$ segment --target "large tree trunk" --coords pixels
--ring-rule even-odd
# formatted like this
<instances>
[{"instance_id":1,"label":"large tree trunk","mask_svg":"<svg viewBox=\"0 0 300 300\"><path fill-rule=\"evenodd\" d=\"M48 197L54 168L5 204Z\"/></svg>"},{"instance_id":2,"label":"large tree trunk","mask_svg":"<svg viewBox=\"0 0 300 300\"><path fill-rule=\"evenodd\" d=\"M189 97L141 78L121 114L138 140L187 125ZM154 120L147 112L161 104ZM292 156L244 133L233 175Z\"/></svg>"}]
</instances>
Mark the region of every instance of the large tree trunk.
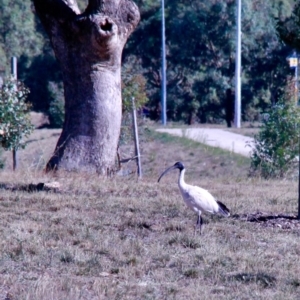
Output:
<instances>
[{"instance_id":1,"label":"large tree trunk","mask_svg":"<svg viewBox=\"0 0 300 300\"><path fill-rule=\"evenodd\" d=\"M94 172L102 174L110 174L114 168L121 123L121 77L120 73L122 51L128 37L137 25L140 17L137 6L131 0L90 0L85 12L81 15L75 0L34 0L35 8L50 38L56 56L61 66L63 76L65 99L65 120L62 132L53 155L47 165L47 170L59 169Z\"/></svg>"}]
</instances>

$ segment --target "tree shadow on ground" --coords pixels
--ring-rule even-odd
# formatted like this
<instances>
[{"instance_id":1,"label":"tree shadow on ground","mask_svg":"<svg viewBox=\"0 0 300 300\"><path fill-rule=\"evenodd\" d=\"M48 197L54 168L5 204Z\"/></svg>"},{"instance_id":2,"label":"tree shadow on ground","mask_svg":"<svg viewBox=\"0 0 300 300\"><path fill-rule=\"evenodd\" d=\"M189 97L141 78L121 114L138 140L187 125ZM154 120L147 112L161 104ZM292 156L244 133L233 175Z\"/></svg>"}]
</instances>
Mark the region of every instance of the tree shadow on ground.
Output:
<instances>
[{"instance_id":1,"label":"tree shadow on ground","mask_svg":"<svg viewBox=\"0 0 300 300\"><path fill-rule=\"evenodd\" d=\"M38 192L43 191L50 192L59 192L59 184L55 182L51 183L45 183L39 182L41 183L33 184L34 183L26 184L14 184L4 183L0 183L0 189L12 191L16 191L33 192Z\"/></svg>"},{"instance_id":2,"label":"tree shadow on ground","mask_svg":"<svg viewBox=\"0 0 300 300\"><path fill-rule=\"evenodd\" d=\"M246 214L236 214L232 216L235 220L236 219L243 221L255 223L260 225L264 227L276 227L284 229L299 229L300 231L300 220L296 218L298 217L296 215L292 215L278 214L271 215L267 213L262 212L258 212Z\"/></svg>"}]
</instances>

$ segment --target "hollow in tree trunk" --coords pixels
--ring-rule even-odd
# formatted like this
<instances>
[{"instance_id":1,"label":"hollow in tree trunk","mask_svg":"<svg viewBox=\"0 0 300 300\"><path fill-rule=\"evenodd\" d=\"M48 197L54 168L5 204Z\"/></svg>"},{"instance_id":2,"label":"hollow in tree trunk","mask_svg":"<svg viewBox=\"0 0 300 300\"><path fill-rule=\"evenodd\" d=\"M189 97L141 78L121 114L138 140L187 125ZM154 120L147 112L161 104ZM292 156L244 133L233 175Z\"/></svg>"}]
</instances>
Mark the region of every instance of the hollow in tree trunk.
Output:
<instances>
[{"instance_id":1,"label":"hollow in tree trunk","mask_svg":"<svg viewBox=\"0 0 300 300\"><path fill-rule=\"evenodd\" d=\"M85 171L103 174L109 174L114 170L115 160L121 124L121 57L123 48L129 36L138 24L140 17L138 7L130 0L90 0L85 11L81 15L76 0L34 0L35 9L43 24L50 38L55 55L61 66L63 77L65 101L65 119L61 135L57 143L55 151L48 163L46 169L51 170Z\"/></svg>"}]
</instances>

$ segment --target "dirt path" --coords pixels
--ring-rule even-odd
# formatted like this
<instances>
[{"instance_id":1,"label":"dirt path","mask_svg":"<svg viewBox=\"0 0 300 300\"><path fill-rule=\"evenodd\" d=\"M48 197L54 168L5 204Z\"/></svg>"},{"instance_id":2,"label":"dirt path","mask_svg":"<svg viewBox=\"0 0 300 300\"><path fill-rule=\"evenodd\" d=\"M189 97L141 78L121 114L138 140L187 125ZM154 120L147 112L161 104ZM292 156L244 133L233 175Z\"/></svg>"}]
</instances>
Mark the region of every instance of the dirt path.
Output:
<instances>
[{"instance_id":1,"label":"dirt path","mask_svg":"<svg viewBox=\"0 0 300 300\"><path fill-rule=\"evenodd\" d=\"M161 128L156 131L167 133L173 135L189 138L196 141L215 147L222 148L235 153L250 157L251 153L251 147L249 146L254 140L253 138L234 133L229 132L221 129L203 128L174 129Z\"/></svg>"}]
</instances>

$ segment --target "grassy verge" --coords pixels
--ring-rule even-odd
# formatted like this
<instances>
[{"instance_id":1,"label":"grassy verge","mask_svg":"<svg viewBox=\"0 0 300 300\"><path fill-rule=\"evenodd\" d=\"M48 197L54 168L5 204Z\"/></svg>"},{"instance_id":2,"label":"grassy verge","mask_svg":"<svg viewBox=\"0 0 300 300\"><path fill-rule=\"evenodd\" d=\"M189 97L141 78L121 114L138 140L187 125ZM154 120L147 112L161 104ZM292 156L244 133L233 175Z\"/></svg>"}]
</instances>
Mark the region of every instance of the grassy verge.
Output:
<instances>
[{"instance_id":1,"label":"grassy verge","mask_svg":"<svg viewBox=\"0 0 300 300\"><path fill-rule=\"evenodd\" d=\"M151 168L157 170L156 175L163 171L163 169L173 164L177 161L183 161L187 169L187 179L194 180L197 178L213 177L214 178L218 177L239 178L247 176L250 163L250 159L246 157L218 148L213 147L203 144L194 141L183 137L180 138L175 136L150 130L147 133L147 143L142 146L142 154L146 169Z\"/></svg>"},{"instance_id":2,"label":"grassy verge","mask_svg":"<svg viewBox=\"0 0 300 300\"><path fill-rule=\"evenodd\" d=\"M42 173L38 168L33 172L29 169L12 173L6 170L0 173L0 299L50 299L236 299L297 299L300 293L299 264L299 223L293 218L297 209L297 183L290 181L266 181L247 178L247 159L184 139L149 131L141 146L144 172L144 180L137 181L135 175L105 179L90 175L66 174L52 176ZM195 214L184 205L177 186L177 172L169 174L158 185L157 178L163 169L178 160L184 161L187 168L187 181L205 188L230 208L232 214L229 219L204 215L204 228L202 236L194 235ZM25 186L33 183L57 181L62 185L59 191L37 191L12 188L18 184ZM270 227L264 222L255 222L247 217L256 214L261 211L267 216L281 215L287 226L274 220ZM32 154L26 153L29 162ZM293 219L291 227L289 218Z\"/></svg>"},{"instance_id":3,"label":"grassy verge","mask_svg":"<svg viewBox=\"0 0 300 300\"><path fill-rule=\"evenodd\" d=\"M291 215L296 211L296 184L285 182L242 181L231 183L216 178L213 182L209 179L201 180L203 186L208 187L216 197L226 203L232 212L232 217L228 219L206 216L203 236L194 236L194 223L197 216L186 208L180 196L176 185L170 177L158 185L155 178L137 182L123 178L101 180L93 176L80 177L60 174L55 180L63 183L61 192L37 192L11 191L2 185L0 205L0 283L0 296L4 299L8 292L12 299L198 299L230 299L296 299L300 292L299 269L299 229L285 229L275 226L271 228L237 217L241 215L261 211ZM22 173L10 178L8 174L2 174L1 182L18 180L24 183L52 179L45 177L27 179Z\"/></svg>"}]
</instances>

